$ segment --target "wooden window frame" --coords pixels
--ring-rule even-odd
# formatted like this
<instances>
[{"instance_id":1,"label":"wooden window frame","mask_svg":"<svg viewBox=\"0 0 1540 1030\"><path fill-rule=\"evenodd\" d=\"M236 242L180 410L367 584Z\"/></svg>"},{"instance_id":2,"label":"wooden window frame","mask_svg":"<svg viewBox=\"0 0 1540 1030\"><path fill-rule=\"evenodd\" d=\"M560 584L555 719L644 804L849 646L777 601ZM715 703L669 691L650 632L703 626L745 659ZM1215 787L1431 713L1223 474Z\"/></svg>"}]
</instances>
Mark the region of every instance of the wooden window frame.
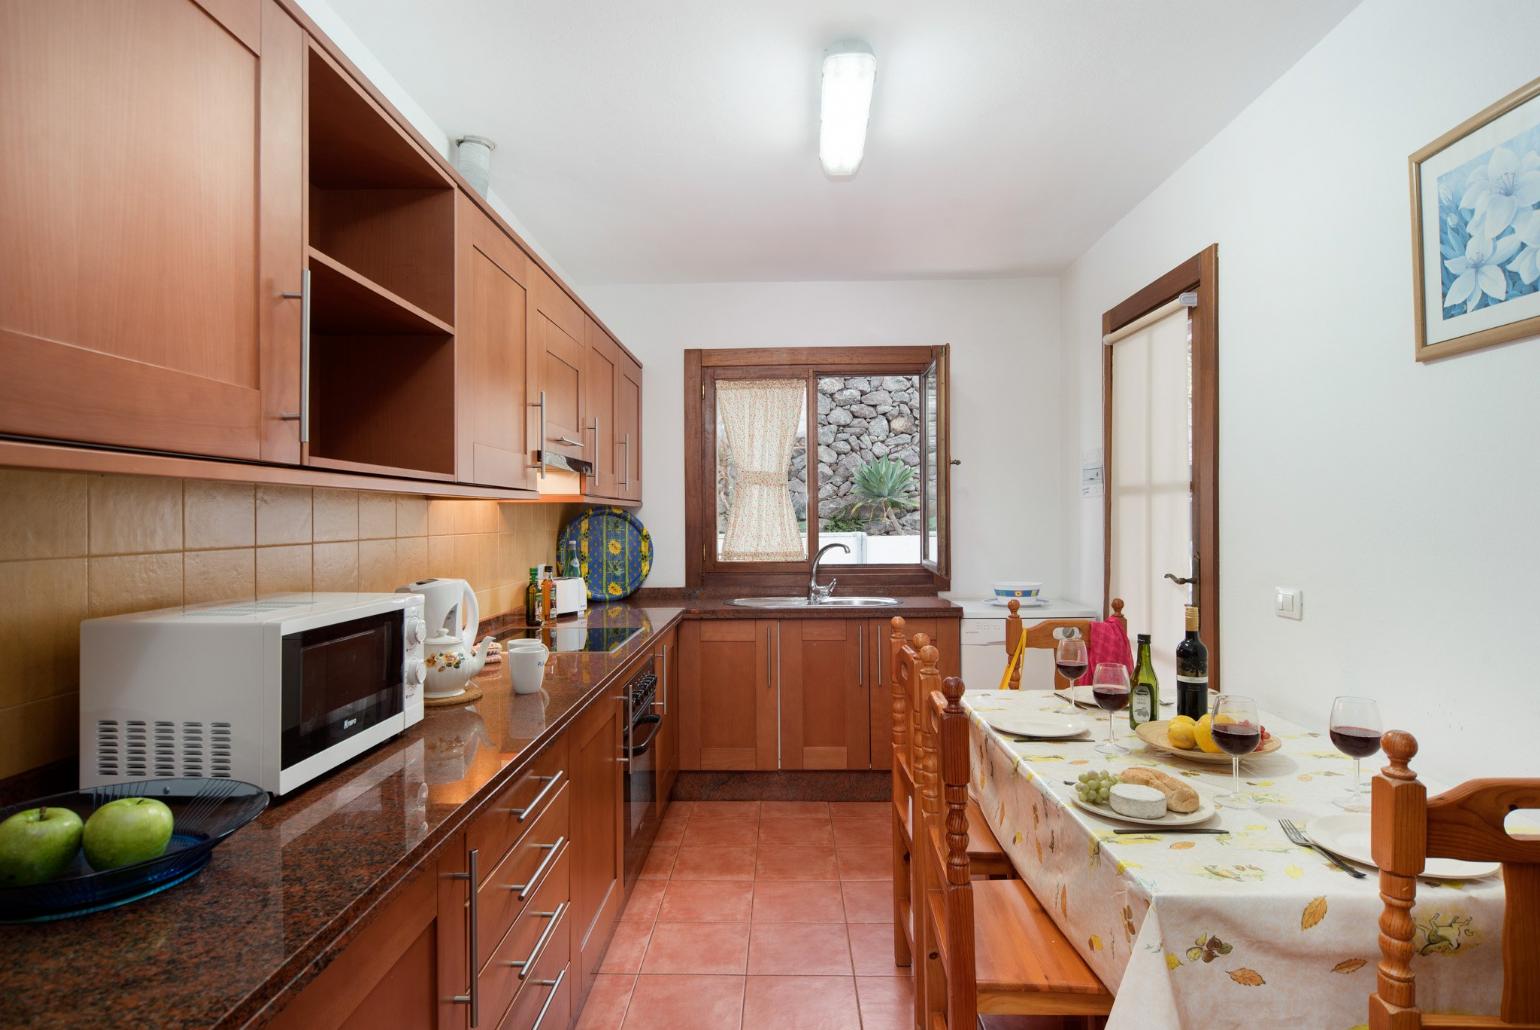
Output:
<instances>
[{"instance_id":1,"label":"wooden window frame","mask_svg":"<svg viewBox=\"0 0 1540 1030\"><path fill-rule=\"evenodd\" d=\"M940 428L936 464L938 523L937 561L927 562L926 522L929 511L921 478L921 560L915 563L829 566L846 592L882 591L930 595L950 587L949 419L950 407L947 396L949 345L763 349L689 349L684 353L686 552L686 587L709 593L805 593L818 538L816 446L817 379L826 375L924 375L934 364L938 382L937 423ZM718 380L748 378L806 378L810 435L808 440L809 556L796 562L720 562L716 556L716 440L715 391ZM918 428L922 466L929 439L923 407Z\"/></svg>"},{"instance_id":2,"label":"wooden window frame","mask_svg":"<svg viewBox=\"0 0 1540 1030\"><path fill-rule=\"evenodd\" d=\"M1218 373L1217 244L1211 245L1104 313L1101 326L1104 337L1190 292L1197 293L1197 302L1190 315L1193 388L1192 492L1196 518L1198 569L1195 597L1202 610L1202 633L1209 657L1209 686L1214 692L1221 689L1220 581L1218 503ZM1112 346L1103 346L1102 404L1104 455L1104 548L1104 618L1111 601L1112 472L1114 457L1112 441Z\"/></svg>"}]
</instances>

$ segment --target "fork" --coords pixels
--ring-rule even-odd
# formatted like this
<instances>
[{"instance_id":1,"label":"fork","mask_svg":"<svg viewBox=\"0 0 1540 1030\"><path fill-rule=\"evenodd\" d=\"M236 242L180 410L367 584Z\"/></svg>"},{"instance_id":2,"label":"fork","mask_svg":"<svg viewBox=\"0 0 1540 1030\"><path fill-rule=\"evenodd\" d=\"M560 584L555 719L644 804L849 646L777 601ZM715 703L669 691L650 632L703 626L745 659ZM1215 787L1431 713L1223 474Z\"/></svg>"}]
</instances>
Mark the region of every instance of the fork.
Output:
<instances>
[{"instance_id":1,"label":"fork","mask_svg":"<svg viewBox=\"0 0 1540 1030\"><path fill-rule=\"evenodd\" d=\"M1323 848L1305 835L1293 821L1288 819L1279 819L1279 824L1291 842L1298 846L1311 848L1330 861L1340 869L1357 879L1366 879L1366 873L1350 865L1334 854Z\"/></svg>"}]
</instances>

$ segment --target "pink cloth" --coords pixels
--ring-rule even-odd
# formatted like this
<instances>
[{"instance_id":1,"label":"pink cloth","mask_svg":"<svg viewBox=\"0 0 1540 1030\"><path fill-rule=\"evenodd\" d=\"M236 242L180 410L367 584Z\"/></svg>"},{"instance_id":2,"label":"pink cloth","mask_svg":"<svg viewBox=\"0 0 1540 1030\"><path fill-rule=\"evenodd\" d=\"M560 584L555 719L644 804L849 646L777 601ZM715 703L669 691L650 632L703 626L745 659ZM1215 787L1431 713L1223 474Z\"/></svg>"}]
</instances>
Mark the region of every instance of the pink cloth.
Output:
<instances>
[{"instance_id":1,"label":"pink cloth","mask_svg":"<svg viewBox=\"0 0 1540 1030\"><path fill-rule=\"evenodd\" d=\"M1090 622L1088 629L1087 651L1088 659L1087 671L1076 683L1091 685L1096 666L1101 663L1120 663L1129 669L1130 678L1133 674L1132 654L1125 626L1116 618Z\"/></svg>"}]
</instances>

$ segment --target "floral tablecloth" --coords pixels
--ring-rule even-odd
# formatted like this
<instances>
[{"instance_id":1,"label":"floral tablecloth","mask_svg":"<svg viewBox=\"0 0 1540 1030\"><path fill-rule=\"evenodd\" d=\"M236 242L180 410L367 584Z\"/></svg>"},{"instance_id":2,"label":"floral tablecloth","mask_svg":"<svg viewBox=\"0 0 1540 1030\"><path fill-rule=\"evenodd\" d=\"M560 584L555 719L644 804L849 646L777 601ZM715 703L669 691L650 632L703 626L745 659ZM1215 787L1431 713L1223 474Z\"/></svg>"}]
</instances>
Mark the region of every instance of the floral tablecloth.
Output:
<instances>
[{"instance_id":1,"label":"floral tablecloth","mask_svg":"<svg viewBox=\"0 0 1540 1030\"><path fill-rule=\"evenodd\" d=\"M1091 711L1091 740L1017 743L984 721L1016 709L1068 711L1068 704L1044 691L970 691L973 792L1016 868L1116 998L1108 1029L1283 1027L1346 1030L1364 1025L1378 957L1378 876L1354 880L1313 851L1290 844L1276 820L1289 817L1307 826L1311 817L1341 812L1332 802L1351 783L1352 761L1336 751L1325 735L1263 715L1264 725L1282 741L1279 751L1243 762L1243 783L1260 807L1254 810L1221 809L1213 823L1231 834L1114 834L1128 829L1075 806L1073 782L1082 770L1150 765L1183 777L1208 799L1229 790L1230 765L1201 765L1148 750L1130 732L1124 712L1118 715L1118 738L1130 753L1111 758L1093 751L1106 732L1105 714ZM1495 1014L1501 991L1502 883L1498 876L1462 882L1418 882L1414 967L1420 1006L1426 1011ZM1365 760L1366 781L1382 759Z\"/></svg>"}]
</instances>

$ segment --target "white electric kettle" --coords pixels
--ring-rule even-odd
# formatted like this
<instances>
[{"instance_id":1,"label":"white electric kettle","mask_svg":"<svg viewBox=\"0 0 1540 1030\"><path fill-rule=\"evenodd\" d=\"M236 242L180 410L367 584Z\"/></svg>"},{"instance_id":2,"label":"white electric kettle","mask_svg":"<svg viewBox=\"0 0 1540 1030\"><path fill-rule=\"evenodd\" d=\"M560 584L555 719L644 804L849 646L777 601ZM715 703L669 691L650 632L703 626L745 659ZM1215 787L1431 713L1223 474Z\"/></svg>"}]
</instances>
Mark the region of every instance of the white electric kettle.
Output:
<instances>
[{"instance_id":1,"label":"white electric kettle","mask_svg":"<svg viewBox=\"0 0 1540 1030\"><path fill-rule=\"evenodd\" d=\"M425 620L429 637L424 643L425 663L428 669L424 695L429 698L448 698L462 693L468 680L482 670L492 639L489 635L477 649L475 639L479 626L479 606L474 592L466 581L458 579L426 579L400 587L397 592L421 594L425 600Z\"/></svg>"}]
</instances>

